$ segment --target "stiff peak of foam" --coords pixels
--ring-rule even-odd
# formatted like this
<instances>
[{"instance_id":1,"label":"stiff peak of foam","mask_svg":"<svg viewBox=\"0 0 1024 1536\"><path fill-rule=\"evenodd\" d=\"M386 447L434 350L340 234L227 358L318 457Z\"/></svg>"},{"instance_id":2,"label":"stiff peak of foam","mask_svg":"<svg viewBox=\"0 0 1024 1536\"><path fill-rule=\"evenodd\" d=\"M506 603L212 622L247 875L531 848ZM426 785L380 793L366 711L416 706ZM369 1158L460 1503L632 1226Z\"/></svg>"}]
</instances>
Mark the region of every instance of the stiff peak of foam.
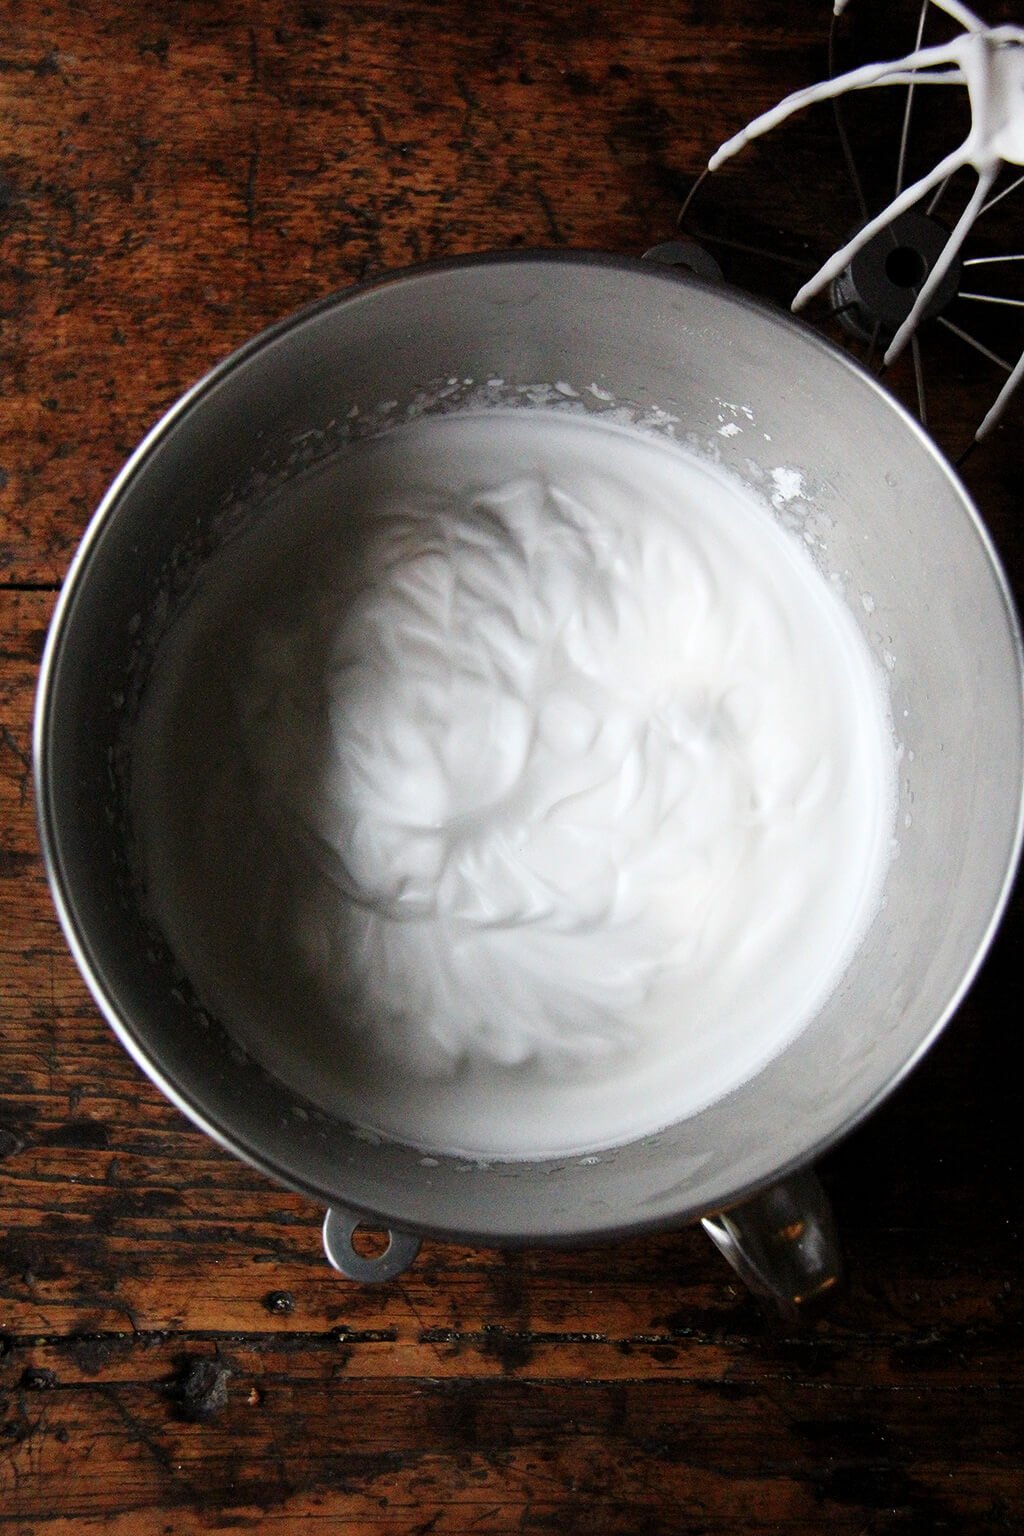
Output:
<instances>
[{"instance_id":1,"label":"stiff peak of foam","mask_svg":"<svg viewBox=\"0 0 1024 1536\"><path fill-rule=\"evenodd\" d=\"M874 668L854 624L800 548L743 491L678 450L627 432L536 411L429 419L357 450L215 560L160 658L139 724L135 804L153 909L198 991L261 1058L302 1091L374 1128L435 1149L527 1156L618 1142L679 1118L747 1076L807 1021L835 984L876 902L891 819L892 746Z\"/></svg>"}]
</instances>

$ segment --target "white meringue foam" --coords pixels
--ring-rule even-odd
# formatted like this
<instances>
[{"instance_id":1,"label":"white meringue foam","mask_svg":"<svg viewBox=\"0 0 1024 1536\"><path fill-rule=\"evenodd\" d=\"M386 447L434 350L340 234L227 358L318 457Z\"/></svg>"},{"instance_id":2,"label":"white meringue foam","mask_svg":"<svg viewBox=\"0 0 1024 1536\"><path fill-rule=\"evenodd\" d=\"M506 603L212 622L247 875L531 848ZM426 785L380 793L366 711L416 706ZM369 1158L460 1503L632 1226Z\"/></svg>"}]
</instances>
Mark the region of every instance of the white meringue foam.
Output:
<instances>
[{"instance_id":1,"label":"white meringue foam","mask_svg":"<svg viewBox=\"0 0 1024 1536\"><path fill-rule=\"evenodd\" d=\"M878 904L894 817L895 752L880 675L852 617L795 538L742 486L675 446L623 428L544 411L514 410L427 418L362 444L295 486L210 561L159 652L135 729L132 805L150 910L202 1001L248 1049L295 1091L362 1126L428 1149L516 1159L590 1150L650 1133L697 1110L752 1075L808 1022L835 987Z\"/></svg>"}]
</instances>

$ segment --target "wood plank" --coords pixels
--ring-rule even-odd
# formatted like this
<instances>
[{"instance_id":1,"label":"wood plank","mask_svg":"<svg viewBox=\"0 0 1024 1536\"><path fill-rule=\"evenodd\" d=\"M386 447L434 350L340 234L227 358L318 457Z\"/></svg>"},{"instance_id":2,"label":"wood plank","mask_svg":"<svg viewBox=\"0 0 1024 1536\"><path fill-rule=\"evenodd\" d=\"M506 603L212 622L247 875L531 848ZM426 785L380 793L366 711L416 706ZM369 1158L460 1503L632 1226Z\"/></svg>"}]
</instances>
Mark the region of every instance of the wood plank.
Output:
<instances>
[{"instance_id":1,"label":"wood plank","mask_svg":"<svg viewBox=\"0 0 1024 1536\"><path fill-rule=\"evenodd\" d=\"M510 17L498 8L477 7L471 25L441 28L430 4L386 8L346 6L336 17L279 3L226 8L213 23L202 6L185 6L172 19L109 0L84 12L65 3L50 11L24 6L8 30L3 88L7 143L0 304L5 317L5 438L0 510L0 568L11 582L57 581L105 485L146 429L189 383L254 331L325 291L405 263L487 247L569 245L637 252L672 233L683 193L715 144L735 129L740 102L751 112L822 71L822 27L817 7L765 6L756 50L740 46L746 7L611 3L553 15L535 0ZM818 177L813 197L793 202L811 229L820 228L822 198L835 192ZM758 179L741 168L730 173L746 203L758 197ZM827 122L811 130L811 149L827 149ZM970 378L972 359L966 353L956 366ZM933 404L942 425L942 390Z\"/></svg>"},{"instance_id":2,"label":"wood plank","mask_svg":"<svg viewBox=\"0 0 1024 1536\"><path fill-rule=\"evenodd\" d=\"M935 1529L1010 1529L1023 1511L1018 1447L1002 1421L1004 1391L992 1387L972 1393L831 1391L800 1382L747 1390L706 1382L684 1398L674 1382L621 1382L597 1394L589 1383L396 1381L353 1384L335 1367L317 1385L330 1396L331 1412L317 1414L315 1444L310 1440L310 1387L270 1375L228 1377L216 1424L184 1422L174 1376L125 1386L68 1391L52 1386L26 1387L16 1395L6 1489L21 1490L19 1518L48 1533L104 1504L111 1518L160 1513L174 1530L176 1511L204 1505L211 1524L245 1510L292 1515L313 1508L344 1515L346 1530L408 1531L442 1511L449 1530L544 1529L557 1522L567 1496L597 1530L634 1530L674 1509L683 1530L728 1530L745 1521L778 1530L862 1530L864 1495L895 1518L926 1512ZM955 1457L934 1458L935 1436L957 1446Z\"/></svg>"}]
</instances>

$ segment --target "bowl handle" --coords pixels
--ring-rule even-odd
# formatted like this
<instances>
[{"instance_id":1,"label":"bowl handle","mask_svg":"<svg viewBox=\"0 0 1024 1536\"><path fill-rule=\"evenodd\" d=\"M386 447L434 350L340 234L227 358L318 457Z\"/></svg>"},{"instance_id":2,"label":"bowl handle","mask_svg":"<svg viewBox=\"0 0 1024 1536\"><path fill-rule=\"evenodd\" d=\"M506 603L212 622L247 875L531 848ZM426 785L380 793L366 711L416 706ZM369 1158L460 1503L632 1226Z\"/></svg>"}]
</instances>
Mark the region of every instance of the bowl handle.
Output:
<instances>
[{"instance_id":1,"label":"bowl handle","mask_svg":"<svg viewBox=\"0 0 1024 1536\"><path fill-rule=\"evenodd\" d=\"M701 1225L743 1281L754 1293L770 1298L785 1317L805 1316L831 1297L842 1281L843 1263L831 1206L817 1176L809 1169L790 1176L729 1209L704 1217ZM366 1258L356 1250L351 1239L364 1218L338 1206L327 1211L323 1227L323 1245L328 1262L345 1277L361 1283L383 1283L399 1276L414 1262L422 1242L417 1234L389 1228L387 1245L379 1255Z\"/></svg>"},{"instance_id":2,"label":"bowl handle","mask_svg":"<svg viewBox=\"0 0 1024 1536\"><path fill-rule=\"evenodd\" d=\"M727 1210L706 1216L701 1225L749 1289L771 1299L783 1315L791 1319L813 1312L835 1293L843 1278L843 1263L832 1207L815 1173L809 1169L793 1174Z\"/></svg>"},{"instance_id":3,"label":"bowl handle","mask_svg":"<svg viewBox=\"0 0 1024 1536\"><path fill-rule=\"evenodd\" d=\"M326 1256L332 1266L349 1279L363 1283L382 1283L395 1278L406 1270L414 1261L421 1245L420 1236L389 1228L387 1245L379 1255L370 1258L362 1255L353 1247L352 1237L358 1227L372 1224L359 1215L340 1207L333 1207L327 1211L323 1226L323 1244Z\"/></svg>"},{"instance_id":4,"label":"bowl handle","mask_svg":"<svg viewBox=\"0 0 1024 1536\"><path fill-rule=\"evenodd\" d=\"M722 270L715 258L695 241L687 238L676 238L655 245L644 252L641 259L669 267L680 267L705 280L720 283L724 281Z\"/></svg>"}]
</instances>

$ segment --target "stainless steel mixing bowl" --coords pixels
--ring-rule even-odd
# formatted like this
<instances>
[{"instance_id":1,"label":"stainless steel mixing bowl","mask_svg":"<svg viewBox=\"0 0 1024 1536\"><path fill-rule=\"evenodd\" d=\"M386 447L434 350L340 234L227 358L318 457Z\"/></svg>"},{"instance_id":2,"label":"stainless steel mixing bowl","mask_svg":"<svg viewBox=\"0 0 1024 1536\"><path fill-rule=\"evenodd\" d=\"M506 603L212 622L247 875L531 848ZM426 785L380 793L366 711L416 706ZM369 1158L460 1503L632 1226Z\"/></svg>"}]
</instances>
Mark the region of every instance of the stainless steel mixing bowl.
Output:
<instances>
[{"instance_id":1,"label":"stainless steel mixing bowl","mask_svg":"<svg viewBox=\"0 0 1024 1536\"><path fill-rule=\"evenodd\" d=\"M136 452L100 506L77 554L54 618L39 684L35 753L41 837L56 903L78 965L120 1040L162 1090L215 1139L277 1180L340 1212L328 1224L329 1253L348 1272L379 1279L409 1260L418 1232L490 1243L588 1240L706 1219L716 1239L758 1284L797 1296L834 1279L834 1252L813 1185L783 1181L846 1133L903 1078L951 1016L980 963L1003 908L1021 840L1022 666L1017 619L994 550L962 485L924 433L872 378L802 325L735 292L635 260L544 252L454 261L398 275L318 302L242 347L179 402ZM777 502L798 482L773 470L799 470L806 498L786 502L829 574L840 580L870 645L890 674L893 716L901 746L898 847L879 914L836 993L805 1032L753 1079L703 1112L654 1136L583 1159L481 1166L361 1136L277 1082L201 1012L145 926L128 879L121 755L143 638L226 512L340 443L347 422L399 420L405 407L499 377L508 386L558 382L578 407L604 408L607 396L662 417L662 427L723 463ZM385 1259L356 1262L349 1231L362 1215L399 1233Z\"/></svg>"}]
</instances>

